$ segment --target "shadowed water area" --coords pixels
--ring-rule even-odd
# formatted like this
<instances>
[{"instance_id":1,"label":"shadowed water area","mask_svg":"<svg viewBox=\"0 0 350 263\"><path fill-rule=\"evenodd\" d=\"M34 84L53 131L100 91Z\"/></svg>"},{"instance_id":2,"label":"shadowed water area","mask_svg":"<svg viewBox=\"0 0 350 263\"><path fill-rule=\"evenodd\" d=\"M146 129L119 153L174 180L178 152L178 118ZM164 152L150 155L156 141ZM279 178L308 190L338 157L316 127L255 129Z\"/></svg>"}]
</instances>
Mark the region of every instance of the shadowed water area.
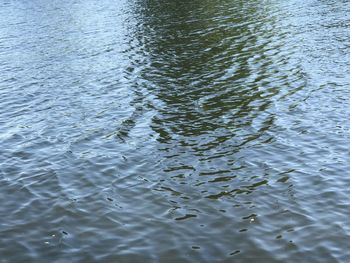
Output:
<instances>
[{"instance_id":1,"label":"shadowed water area","mask_svg":"<svg viewBox=\"0 0 350 263\"><path fill-rule=\"evenodd\" d=\"M349 2L316 0L200 0L187 1L181 0L52 0L0 1L0 262L60 262L177 263L254 262L263 263L286 262L350 262L350 179L348 175L350 167L350 76Z\"/></svg>"}]
</instances>

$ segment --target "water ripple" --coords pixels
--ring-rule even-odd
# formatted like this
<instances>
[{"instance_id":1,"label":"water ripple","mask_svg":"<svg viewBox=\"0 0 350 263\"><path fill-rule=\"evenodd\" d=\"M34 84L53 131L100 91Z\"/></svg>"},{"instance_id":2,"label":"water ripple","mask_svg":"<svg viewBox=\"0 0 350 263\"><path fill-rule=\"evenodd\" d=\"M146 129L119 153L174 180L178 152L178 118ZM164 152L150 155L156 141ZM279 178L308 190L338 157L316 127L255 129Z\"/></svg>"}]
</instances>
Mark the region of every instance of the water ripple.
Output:
<instances>
[{"instance_id":1,"label":"water ripple","mask_svg":"<svg viewBox=\"0 0 350 263\"><path fill-rule=\"evenodd\" d=\"M0 184L2 206L0 210L0 262L210 262L347 262L349 234L347 211L350 202L347 177L349 159L347 146L350 139L348 86L349 46L347 35L349 3L333 1L217 1L147 1L75 0L49 1L35 0L30 2L16 1L0 1Z\"/></svg>"}]
</instances>

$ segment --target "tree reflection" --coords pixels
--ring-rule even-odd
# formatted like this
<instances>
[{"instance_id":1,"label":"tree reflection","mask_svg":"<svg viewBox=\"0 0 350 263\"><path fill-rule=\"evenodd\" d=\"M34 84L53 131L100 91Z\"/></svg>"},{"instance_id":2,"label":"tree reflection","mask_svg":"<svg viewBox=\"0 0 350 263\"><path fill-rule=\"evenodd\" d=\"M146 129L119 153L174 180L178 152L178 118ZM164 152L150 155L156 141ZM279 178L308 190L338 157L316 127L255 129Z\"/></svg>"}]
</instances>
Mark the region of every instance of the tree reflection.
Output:
<instances>
[{"instance_id":1,"label":"tree reflection","mask_svg":"<svg viewBox=\"0 0 350 263\"><path fill-rule=\"evenodd\" d=\"M257 136L268 128L273 122L273 116L266 116L261 119L258 130L252 131L252 122L271 106L271 98L279 92L279 87L272 83L283 79L287 80L286 75L278 71L279 65L283 62L277 50L273 56L268 55L272 48L271 43L272 39L276 38L274 17L267 14L265 9L256 1L238 1L234 4L228 1L194 1L190 3L186 1L139 1L135 7L135 15L138 26L134 28L133 35L138 42L134 44L143 60L133 67L143 67L138 76L142 82L163 103L156 109L160 114L154 118L153 127L160 136L160 141L166 142L175 135L188 137L201 135L217 131L217 143L222 143L230 139L235 135L242 135ZM281 39L277 39L276 47L282 44ZM235 142L241 144L245 141Z\"/></svg>"}]
</instances>

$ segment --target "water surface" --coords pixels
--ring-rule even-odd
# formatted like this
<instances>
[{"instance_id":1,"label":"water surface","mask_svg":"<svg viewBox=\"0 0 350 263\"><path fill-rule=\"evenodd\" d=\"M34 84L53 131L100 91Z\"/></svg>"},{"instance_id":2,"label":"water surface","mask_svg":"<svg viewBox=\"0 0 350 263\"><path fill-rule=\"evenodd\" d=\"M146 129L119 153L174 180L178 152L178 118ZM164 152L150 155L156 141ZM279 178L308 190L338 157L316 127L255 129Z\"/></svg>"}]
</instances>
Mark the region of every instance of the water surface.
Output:
<instances>
[{"instance_id":1,"label":"water surface","mask_svg":"<svg viewBox=\"0 0 350 263\"><path fill-rule=\"evenodd\" d=\"M348 73L350 66L349 17L350 3L343 1L290 0L203 0L125 1L100 0L0 1L0 262L220 262L349 262L350 224L350 182L347 177L350 166L350 98Z\"/></svg>"}]
</instances>

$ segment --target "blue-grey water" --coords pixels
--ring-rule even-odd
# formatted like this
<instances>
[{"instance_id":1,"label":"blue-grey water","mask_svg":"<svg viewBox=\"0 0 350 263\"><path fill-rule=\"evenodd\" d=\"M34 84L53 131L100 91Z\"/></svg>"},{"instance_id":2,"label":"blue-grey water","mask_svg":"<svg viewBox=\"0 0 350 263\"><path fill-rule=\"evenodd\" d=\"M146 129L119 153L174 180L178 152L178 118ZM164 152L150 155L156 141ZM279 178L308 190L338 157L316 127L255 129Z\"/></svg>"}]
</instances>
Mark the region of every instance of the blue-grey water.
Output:
<instances>
[{"instance_id":1,"label":"blue-grey water","mask_svg":"<svg viewBox=\"0 0 350 263\"><path fill-rule=\"evenodd\" d=\"M245 263L304 262L350 262L350 17L350 2L334 0L216 0L0 0L0 263L30 262L187 263L241 262Z\"/></svg>"}]
</instances>

